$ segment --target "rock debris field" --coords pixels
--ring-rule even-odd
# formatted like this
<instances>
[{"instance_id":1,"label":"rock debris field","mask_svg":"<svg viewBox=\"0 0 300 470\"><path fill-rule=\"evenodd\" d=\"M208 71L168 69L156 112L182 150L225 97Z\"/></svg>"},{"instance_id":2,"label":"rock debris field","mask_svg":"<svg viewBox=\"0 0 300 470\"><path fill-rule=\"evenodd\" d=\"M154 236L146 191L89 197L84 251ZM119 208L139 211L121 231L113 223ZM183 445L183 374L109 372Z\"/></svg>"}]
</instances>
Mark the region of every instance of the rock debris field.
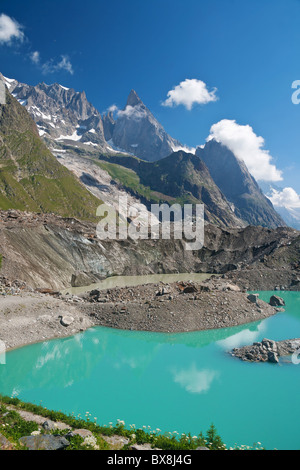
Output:
<instances>
[{"instance_id":1,"label":"rock debris field","mask_svg":"<svg viewBox=\"0 0 300 470\"><path fill-rule=\"evenodd\" d=\"M180 282L168 284L151 284L127 288L117 288L100 291L96 290L90 292L83 296L83 302L79 304L80 310L86 315L94 319L95 324L122 329L163 332L185 332L230 327L262 319L275 314L277 309L257 298L253 304L246 292L241 291L239 287L217 278L213 278L202 283L186 282Z\"/></svg>"},{"instance_id":2,"label":"rock debris field","mask_svg":"<svg viewBox=\"0 0 300 470\"><path fill-rule=\"evenodd\" d=\"M125 330L173 333L197 331L230 327L249 323L267 318L283 310L284 303L280 297L272 296L269 303L260 300L258 294L250 294L224 279L214 276L204 282L184 282L149 284L132 287L113 288L102 290L92 290L76 296L68 293L64 294L47 289L34 290L26 287L25 282L10 282L4 278L0 278L0 315L1 327L0 338L8 349L56 338L70 336L94 326L102 326Z\"/></svg>"}]
</instances>

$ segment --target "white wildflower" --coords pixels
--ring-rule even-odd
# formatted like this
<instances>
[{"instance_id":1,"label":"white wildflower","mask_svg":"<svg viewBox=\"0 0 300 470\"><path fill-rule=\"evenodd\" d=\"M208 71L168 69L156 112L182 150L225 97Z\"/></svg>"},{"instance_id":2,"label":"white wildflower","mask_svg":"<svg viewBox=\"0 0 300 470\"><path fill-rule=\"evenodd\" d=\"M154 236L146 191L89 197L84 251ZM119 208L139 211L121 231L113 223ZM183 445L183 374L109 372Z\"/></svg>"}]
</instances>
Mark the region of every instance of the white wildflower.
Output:
<instances>
[{"instance_id":1,"label":"white wildflower","mask_svg":"<svg viewBox=\"0 0 300 470\"><path fill-rule=\"evenodd\" d=\"M84 440L82 444L84 446L90 446L94 448L96 448L97 444L97 438L96 440L95 436L87 436Z\"/></svg>"}]
</instances>

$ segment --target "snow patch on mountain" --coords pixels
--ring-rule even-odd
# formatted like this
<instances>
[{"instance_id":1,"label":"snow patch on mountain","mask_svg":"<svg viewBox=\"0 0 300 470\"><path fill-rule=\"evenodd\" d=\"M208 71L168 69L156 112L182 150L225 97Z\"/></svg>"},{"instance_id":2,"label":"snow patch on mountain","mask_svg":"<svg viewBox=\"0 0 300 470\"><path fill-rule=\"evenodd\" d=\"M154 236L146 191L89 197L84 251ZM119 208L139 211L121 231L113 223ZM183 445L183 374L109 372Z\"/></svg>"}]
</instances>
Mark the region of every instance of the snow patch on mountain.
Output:
<instances>
[{"instance_id":1,"label":"snow patch on mountain","mask_svg":"<svg viewBox=\"0 0 300 470\"><path fill-rule=\"evenodd\" d=\"M107 147L109 151L116 152L127 155L131 155L134 156L134 154L127 151L115 145L112 139L111 139L106 143L108 144Z\"/></svg>"},{"instance_id":2,"label":"snow patch on mountain","mask_svg":"<svg viewBox=\"0 0 300 470\"><path fill-rule=\"evenodd\" d=\"M6 85L9 90L11 89L15 81L16 80L8 78L4 76L3 77L4 81Z\"/></svg>"},{"instance_id":3,"label":"snow patch on mountain","mask_svg":"<svg viewBox=\"0 0 300 470\"><path fill-rule=\"evenodd\" d=\"M82 137L82 135L78 135L77 131L75 130L72 135L62 135L55 139L56 141L67 140L80 141Z\"/></svg>"}]
</instances>

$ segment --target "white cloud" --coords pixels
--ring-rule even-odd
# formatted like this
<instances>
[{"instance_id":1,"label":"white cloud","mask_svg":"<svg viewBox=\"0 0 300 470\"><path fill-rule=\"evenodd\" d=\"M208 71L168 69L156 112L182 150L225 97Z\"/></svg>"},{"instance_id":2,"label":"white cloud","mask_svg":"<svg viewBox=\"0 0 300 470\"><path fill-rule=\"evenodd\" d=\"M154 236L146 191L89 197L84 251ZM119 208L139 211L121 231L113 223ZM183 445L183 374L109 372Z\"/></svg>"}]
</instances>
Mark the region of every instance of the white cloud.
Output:
<instances>
[{"instance_id":1,"label":"white cloud","mask_svg":"<svg viewBox=\"0 0 300 470\"><path fill-rule=\"evenodd\" d=\"M275 208L285 221L290 225L295 228L300 229L300 196L293 188L289 187L285 187L283 190L279 190L272 188L270 194L266 196L271 200L271 201Z\"/></svg>"},{"instance_id":2,"label":"white cloud","mask_svg":"<svg viewBox=\"0 0 300 470\"><path fill-rule=\"evenodd\" d=\"M35 64L38 64L40 61L40 53L37 51L30 53L30 57L31 61Z\"/></svg>"},{"instance_id":3,"label":"white cloud","mask_svg":"<svg viewBox=\"0 0 300 470\"><path fill-rule=\"evenodd\" d=\"M281 191L272 188L272 193L269 197L272 203L275 207L284 207L287 209L300 209L300 197L294 189L290 187L286 187Z\"/></svg>"},{"instance_id":4,"label":"white cloud","mask_svg":"<svg viewBox=\"0 0 300 470\"><path fill-rule=\"evenodd\" d=\"M0 44L4 44L5 43L10 44L13 39L17 39L22 41L24 38L24 34L22 30L22 27L17 21L2 13L0 16Z\"/></svg>"},{"instance_id":5,"label":"white cloud","mask_svg":"<svg viewBox=\"0 0 300 470\"><path fill-rule=\"evenodd\" d=\"M243 346L251 344L255 341L257 341L262 334L266 329L266 324L263 322L258 325L256 330L252 331L250 329L246 329L241 331L240 332L226 338L226 339L218 341L217 344L227 351Z\"/></svg>"},{"instance_id":6,"label":"white cloud","mask_svg":"<svg viewBox=\"0 0 300 470\"><path fill-rule=\"evenodd\" d=\"M211 127L210 134L207 141L214 139L226 146L232 151L237 158L244 161L249 171L256 180L273 181L282 181L282 171L278 170L274 164L272 164L272 157L268 150L262 149L265 143L263 138L256 135L251 126L247 125L239 125L233 120L227 120L225 119L215 124Z\"/></svg>"},{"instance_id":7,"label":"white cloud","mask_svg":"<svg viewBox=\"0 0 300 470\"><path fill-rule=\"evenodd\" d=\"M179 146L172 145L173 152L183 151L187 153L190 153L195 154L196 152L196 148L194 147L189 147L185 145Z\"/></svg>"},{"instance_id":8,"label":"white cloud","mask_svg":"<svg viewBox=\"0 0 300 470\"><path fill-rule=\"evenodd\" d=\"M64 70L68 72L69 72L72 76L74 72L73 67L69 58L67 55L62 55L60 61L56 63L55 63L53 59L47 62L42 65L42 70L44 74L47 74L54 73L57 71Z\"/></svg>"},{"instance_id":9,"label":"white cloud","mask_svg":"<svg viewBox=\"0 0 300 470\"><path fill-rule=\"evenodd\" d=\"M127 105L125 109L126 110L119 110L117 113L118 117L124 117L132 118L138 120L144 118L147 113L144 108L138 105L139 106L133 106Z\"/></svg>"},{"instance_id":10,"label":"white cloud","mask_svg":"<svg viewBox=\"0 0 300 470\"><path fill-rule=\"evenodd\" d=\"M192 393L199 394L207 392L210 388L212 383L219 375L218 371L210 370L198 370L194 363L189 369L174 372L173 376L175 383L179 383L187 392Z\"/></svg>"},{"instance_id":11,"label":"white cloud","mask_svg":"<svg viewBox=\"0 0 300 470\"><path fill-rule=\"evenodd\" d=\"M65 70L71 74L73 74L74 73L72 63L71 65L70 59L66 56L62 55L64 56L61 56L61 60L56 66L57 70Z\"/></svg>"},{"instance_id":12,"label":"white cloud","mask_svg":"<svg viewBox=\"0 0 300 470\"><path fill-rule=\"evenodd\" d=\"M115 105L111 105L107 110L109 112L113 113L117 111L118 111L118 109L117 105L113 104Z\"/></svg>"},{"instance_id":13,"label":"white cloud","mask_svg":"<svg viewBox=\"0 0 300 470\"><path fill-rule=\"evenodd\" d=\"M168 98L162 103L163 106L172 107L181 105L185 106L189 110L191 110L194 104L208 104L206 103L217 101L216 93L217 89L215 88L211 91L208 90L206 85L203 81L195 79L186 79L167 93Z\"/></svg>"},{"instance_id":14,"label":"white cloud","mask_svg":"<svg viewBox=\"0 0 300 470\"><path fill-rule=\"evenodd\" d=\"M147 115L147 112L142 106L138 105L134 106L128 105L124 109L120 109L117 105L113 104L108 108L104 111L105 113L110 112L116 115L117 118L127 117L128 118L133 119L137 121L143 118Z\"/></svg>"}]
</instances>

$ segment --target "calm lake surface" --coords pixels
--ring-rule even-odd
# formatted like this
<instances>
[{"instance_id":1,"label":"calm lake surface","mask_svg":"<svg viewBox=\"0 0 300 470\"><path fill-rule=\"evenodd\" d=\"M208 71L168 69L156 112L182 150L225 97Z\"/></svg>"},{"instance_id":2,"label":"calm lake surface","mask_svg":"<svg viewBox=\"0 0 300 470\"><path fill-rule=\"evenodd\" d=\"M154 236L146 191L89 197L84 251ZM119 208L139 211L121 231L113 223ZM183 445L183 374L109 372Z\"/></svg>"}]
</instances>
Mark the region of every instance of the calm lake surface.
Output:
<instances>
[{"instance_id":1,"label":"calm lake surface","mask_svg":"<svg viewBox=\"0 0 300 470\"><path fill-rule=\"evenodd\" d=\"M84 416L87 410L99 424L115 423L117 419L125 420L126 426L134 423L137 428L145 425L155 429L196 434L205 432L213 422L227 446L261 442L267 449L300 449L300 407L299 403L300 365L296 366L286 359L278 365L245 363L230 356L227 352L235 347L259 341L265 337L276 340L300 337L300 294L295 292L275 292L286 300L286 311L266 320L234 328L182 334L170 334L124 331L96 327L70 338L36 344L6 353L6 365L0 365L0 392L53 409ZM260 298L268 301L273 292L260 292Z\"/></svg>"},{"instance_id":2,"label":"calm lake surface","mask_svg":"<svg viewBox=\"0 0 300 470\"><path fill-rule=\"evenodd\" d=\"M187 281L200 282L205 280L211 277L211 274L201 273L179 273L177 274L154 274L150 275L128 276L115 276L109 277L98 283L92 284L88 286L80 287L71 287L62 291L65 293L67 292L74 295L77 295L81 293L95 289L108 289L116 287L131 287L139 285L148 284L153 284L161 282L170 283L180 281Z\"/></svg>"}]
</instances>

